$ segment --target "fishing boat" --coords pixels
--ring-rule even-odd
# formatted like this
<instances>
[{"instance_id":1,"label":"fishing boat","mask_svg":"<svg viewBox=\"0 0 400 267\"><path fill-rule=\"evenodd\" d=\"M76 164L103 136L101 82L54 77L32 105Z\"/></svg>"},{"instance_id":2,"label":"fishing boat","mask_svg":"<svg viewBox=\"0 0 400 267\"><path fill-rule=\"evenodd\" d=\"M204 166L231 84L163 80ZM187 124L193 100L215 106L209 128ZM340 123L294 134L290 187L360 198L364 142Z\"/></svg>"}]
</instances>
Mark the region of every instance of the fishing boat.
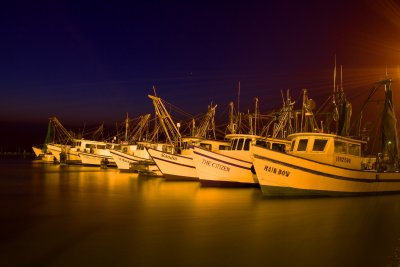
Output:
<instances>
[{"instance_id":1,"label":"fishing boat","mask_svg":"<svg viewBox=\"0 0 400 267\"><path fill-rule=\"evenodd\" d=\"M182 139L182 147L179 154L175 149L163 149L147 148L148 152L161 171L165 180L199 181L199 177L195 167L193 156L193 147L198 146L207 151L217 151L227 149L228 145L227 141L222 141L207 139L192 138L188 137Z\"/></svg>"},{"instance_id":2,"label":"fishing boat","mask_svg":"<svg viewBox=\"0 0 400 267\"><path fill-rule=\"evenodd\" d=\"M117 149L110 149L110 153L117 166L118 169L123 172L135 172L144 174L161 175L160 171L145 148L146 146L155 145L149 141L143 141L147 139L148 125L150 114L143 115L133 119L129 119L128 113L125 122L125 132L124 141L121 141L121 146L117 147Z\"/></svg>"},{"instance_id":3,"label":"fishing boat","mask_svg":"<svg viewBox=\"0 0 400 267\"><path fill-rule=\"evenodd\" d=\"M51 143L47 144L47 148L54 156L57 162L62 163L73 164L96 165L100 165L101 161L105 159L107 155L102 151L115 146L115 144L108 144L102 141L91 140L85 139L76 139L72 138L68 144L56 143ZM82 161L81 154L87 155Z\"/></svg>"},{"instance_id":4,"label":"fishing boat","mask_svg":"<svg viewBox=\"0 0 400 267\"><path fill-rule=\"evenodd\" d=\"M377 140L381 141L380 147L372 154L366 154L364 148L372 148L367 145L371 138L356 138L349 135L349 127L351 105L344 97L334 98L337 127L334 133L320 129L300 132L289 135L288 138L291 142L291 149L285 153L271 150L259 146L253 147L254 165L263 195L268 196L336 196L359 195L378 194L400 192L400 180L396 118L393 104L391 80L387 79L375 84L361 110L365 110L366 104L380 88L384 88L384 101L382 116L380 120L380 136ZM342 97L344 92L340 92Z\"/></svg>"},{"instance_id":5,"label":"fishing boat","mask_svg":"<svg viewBox=\"0 0 400 267\"><path fill-rule=\"evenodd\" d=\"M76 139L73 134L66 129L56 117L51 117L49 121L47 133L46 138L46 150L53 155L56 162L60 163L77 164L81 164L81 160L79 156L79 151L84 149L86 145L91 141L83 139Z\"/></svg>"},{"instance_id":6,"label":"fishing boat","mask_svg":"<svg viewBox=\"0 0 400 267\"><path fill-rule=\"evenodd\" d=\"M183 137L180 132L180 123L175 123L170 114L165 107L164 103L165 101L155 95L148 95L152 101L154 106L155 112L159 127L163 132L166 138L165 145L157 147L151 146L146 148L148 152L166 180L198 181L198 179L193 160L193 152L192 147L196 145L212 150L222 149L227 146L227 142L215 140L215 128L214 119L216 106L209 105L207 113L202 118L198 127L195 127L195 119L191 120L191 134ZM209 131L212 131L213 138L207 138Z\"/></svg>"},{"instance_id":7,"label":"fishing boat","mask_svg":"<svg viewBox=\"0 0 400 267\"><path fill-rule=\"evenodd\" d=\"M48 129L44 144L43 144L40 146L32 146L32 149L35 155L36 160L40 162L47 163L52 163L56 162L56 158L54 156L48 148L49 139L49 135L51 127L51 125L49 122Z\"/></svg>"},{"instance_id":8,"label":"fishing boat","mask_svg":"<svg viewBox=\"0 0 400 267\"><path fill-rule=\"evenodd\" d=\"M194 160L197 173L202 186L250 187L259 187L257 176L252 167L252 155L251 150L254 145L260 145L274 150L285 151L288 147L290 143L283 138L277 138L277 134L283 131L286 125L283 121L288 122L289 117L293 104L286 101L278 116L279 125L275 129L275 134L269 138L262 131L261 135L257 135L256 125L258 114L258 99L256 98L256 105L254 119L250 116L249 124L251 125L249 133L236 133L240 127L238 120L238 116L234 115L233 102L230 103L230 115L228 129L231 133L226 135L224 138L230 141L229 149L213 151L209 151L199 146L194 147Z\"/></svg>"},{"instance_id":9,"label":"fishing boat","mask_svg":"<svg viewBox=\"0 0 400 267\"><path fill-rule=\"evenodd\" d=\"M157 145L150 142L146 142L142 141L135 144L126 145L122 144L120 150L112 149L111 148L110 153L117 166L120 171L127 172L134 172L150 174L157 175L161 175L159 169L155 163L146 149L146 147L155 146Z\"/></svg>"},{"instance_id":10,"label":"fishing boat","mask_svg":"<svg viewBox=\"0 0 400 267\"><path fill-rule=\"evenodd\" d=\"M46 146L45 144L43 149L35 146L32 147L32 149L35 155L35 158L41 162L48 163L54 163L55 161L55 159L52 153L47 151Z\"/></svg>"},{"instance_id":11,"label":"fishing boat","mask_svg":"<svg viewBox=\"0 0 400 267\"><path fill-rule=\"evenodd\" d=\"M110 152L110 149L116 149L121 146L115 143L111 143L98 141L91 141L88 145L87 143L84 150L79 152L79 156L83 165L93 166L116 167L117 166Z\"/></svg>"},{"instance_id":12,"label":"fishing boat","mask_svg":"<svg viewBox=\"0 0 400 267\"><path fill-rule=\"evenodd\" d=\"M257 144L282 151L286 149L286 147L289 143L284 140L267 138L256 135L244 134L230 134L225 137L231 142L228 149L213 151L205 149L200 146L194 146L194 162L199 180L202 186L217 186L240 187L258 187L259 185L257 177L252 166L252 160L251 147Z\"/></svg>"}]
</instances>

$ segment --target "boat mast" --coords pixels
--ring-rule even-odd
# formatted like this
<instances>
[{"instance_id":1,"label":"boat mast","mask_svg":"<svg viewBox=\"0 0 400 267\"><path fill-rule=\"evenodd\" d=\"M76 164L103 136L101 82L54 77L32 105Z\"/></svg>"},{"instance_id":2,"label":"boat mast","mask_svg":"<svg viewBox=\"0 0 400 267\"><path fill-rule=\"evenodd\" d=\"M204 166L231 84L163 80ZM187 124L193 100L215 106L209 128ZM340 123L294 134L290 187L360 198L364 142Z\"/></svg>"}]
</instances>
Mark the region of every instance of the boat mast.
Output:
<instances>
[{"instance_id":1,"label":"boat mast","mask_svg":"<svg viewBox=\"0 0 400 267\"><path fill-rule=\"evenodd\" d=\"M155 109L155 113L159 123L163 129L167 139L166 141L169 143L178 147L180 147L181 141L181 135L178 129L176 124L173 121L169 113L166 109L163 103L161 98L155 96L149 95L148 96L152 101Z\"/></svg>"},{"instance_id":2,"label":"boat mast","mask_svg":"<svg viewBox=\"0 0 400 267\"><path fill-rule=\"evenodd\" d=\"M128 112L126 113L125 128L125 140L127 143L128 139L128 135L129 121Z\"/></svg>"},{"instance_id":3,"label":"boat mast","mask_svg":"<svg viewBox=\"0 0 400 267\"><path fill-rule=\"evenodd\" d=\"M209 129L211 128L213 132L214 140L215 138L215 121L214 123L215 115L215 111L217 107L217 105L216 104L213 108L212 103L211 104L208 108L208 111L202 120L199 124L199 127L195 130L193 131L193 135L194 137L203 138L207 138L207 134ZM194 124L194 119L193 122Z\"/></svg>"},{"instance_id":4,"label":"boat mast","mask_svg":"<svg viewBox=\"0 0 400 267\"><path fill-rule=\"evenodd\" d=\"M391 80L388 79L382 82L384 86L385 94L385 103L384 110L382 116L382 143L383 157L387 159L387 163L389 168L393 168L395 170L399 170L398 146L397 121L394 107L393 102L392 90L391 85Z\"/></svg>"},{"instance_id":5,"label":"boat mast","mask_svg":"<svg viewBox=\"0 0 400 267\"><path fill-rule=\"evenodd\" d=\"M234 110L234 103L231 101L229 104L229 122L228 129L231 134L235 134L236 132L237 125L235 121Z\"/></svg>"},{"instance_id":6,"label":"boat mast","mask_svg":"<svg viewBox=\"0 0 400 267\"><path fill-rule=\"evenodd\" d=\"M258 104L259 100L258 97L255 97L255 111L254 126L254 135L258 134L257 133L257 124L258 116L259 108Z\"/></svg>"}]
</instances>

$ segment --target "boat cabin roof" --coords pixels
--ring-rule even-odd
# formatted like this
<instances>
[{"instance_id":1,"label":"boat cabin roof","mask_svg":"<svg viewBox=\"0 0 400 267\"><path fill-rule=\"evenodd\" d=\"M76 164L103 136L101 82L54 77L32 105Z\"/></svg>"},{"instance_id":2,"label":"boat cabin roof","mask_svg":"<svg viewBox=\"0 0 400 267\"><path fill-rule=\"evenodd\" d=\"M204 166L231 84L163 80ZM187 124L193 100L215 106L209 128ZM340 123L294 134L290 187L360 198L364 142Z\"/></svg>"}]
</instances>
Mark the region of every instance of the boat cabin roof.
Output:
<instances>
[{"instance_id":1,"label":"boat cabin roof","mask_svg":"<svg viewBox=\"0 0 400 267\"><path fill-rule=\"evenodd\" d=\"M314 139L318 138L323 139L331 139L338 140L344 142L356 144L363 144L367 143L366 141L345 137L334 134L323 133L313 132L306 132L302 133L295 133L288 136L288 140L292 141L296 139Z\"/></svg>"},{"instance_id":2,"label":"boat cabin roof","mask_svg":"<svg viewBox=\"0 0 400 267\"><path fill-rule=\"evenodd\" d=\"M224 137L227 139L232 139L243 138L252 139L265 140L266 138L261 136L248 134L229 134Z\"/></svg>"}]
</instances>

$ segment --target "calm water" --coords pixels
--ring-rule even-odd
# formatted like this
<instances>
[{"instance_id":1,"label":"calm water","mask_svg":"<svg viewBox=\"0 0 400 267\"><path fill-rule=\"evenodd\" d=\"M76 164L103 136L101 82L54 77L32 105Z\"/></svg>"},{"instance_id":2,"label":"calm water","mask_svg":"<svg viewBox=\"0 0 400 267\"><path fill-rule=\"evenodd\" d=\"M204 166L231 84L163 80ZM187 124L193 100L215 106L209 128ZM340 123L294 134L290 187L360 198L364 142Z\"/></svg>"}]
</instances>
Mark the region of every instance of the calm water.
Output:
<instances>
[{"instance_id":1,"label":"calm water","mask_svg":"<svg viewBox=\"0 0 400 267\"><path fill-rule=\"evenodd\" d=\"M115 169L103 170L91 167L50 165L34 163L28 160L0 159L0 266L231 266L400 266L400 195L372 197L302 199L269 199L263 197L259 189L203 188L196 182L167 182L160 178L141 177L136 174L122 173Z\"/></svg>"}]
</instances>

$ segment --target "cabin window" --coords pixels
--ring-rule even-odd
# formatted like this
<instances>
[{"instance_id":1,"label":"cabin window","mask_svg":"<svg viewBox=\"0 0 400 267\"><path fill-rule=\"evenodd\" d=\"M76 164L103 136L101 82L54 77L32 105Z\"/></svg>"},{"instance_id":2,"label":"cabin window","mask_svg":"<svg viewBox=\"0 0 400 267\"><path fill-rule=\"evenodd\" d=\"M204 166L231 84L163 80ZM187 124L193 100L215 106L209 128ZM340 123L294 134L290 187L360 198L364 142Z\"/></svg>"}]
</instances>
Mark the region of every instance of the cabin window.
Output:
<instances>
[{"instance_id":1,"label":"cabin window","mask_svg":"<svg viewBox=\"0 0 400 267\"><path fill-rule=\"evenodd\" d=\"M347 154L347 143L340 141L336 141L335 139L334 146L334 152L340 154Z\"/></svg>"},{"instance_id":2,"label":"cabin window","mask_svg":"<svg viewBox=\"0 0 400 267\"><path fill-rule=\"evenodd\" d=\"M284 144L274 143L272 145L272 150L276 151L285 152L285 146Z\"/></svg>"},{"instance_id":3,"label":"cabin window","mask_svg":"<svg viewBox=\"0 0 400 267\"><path fill-rule=\"evenodd\" d=\"M86 144L85 147L88 148L94 148L97 146L94 144Z\"/></svg>"},{"instance_id":4,"label":"cabin window","mask_svg":"<svg viewBox=\"0 0 400 267\"><path fill-rule=\"evenodd\" d=\"M360 145L356 144L348 144L348 152L350 155L359 156L360 156Z\"/></svg>"},{"instance_id":5,"label":"cabin window","mask_svg":"<svg viewBox=\"0 0 400 267\"><path fill-rule=\"evenodd\" d=\"M297 151L306 151L307 145L308 143L308 139L300 139L298 144Z\"/></svg>"},{"instance_id":6,"label":"cabin window","mask_svg":"<svg viewBox=\"0 0 400 267\"><path fill-rule=\"evenodd\" d=\"M244 143L244 144L243 150L247 150L246 151L250 150L250 145L251 139L246 139Z\"/></svg>"},{"instance_id":7,"label":"cabin window","mask_svg":"<svg viewBox=\"0 0 400 267\"><path fill-rule=\"evenodd\" d=\"M207 150L211 151L211 144L201 143L200 142L200 147L201 147Z\"/></svg>"},{"instance_id":8,"label":"cabin window","mask_svg":"<svg viewBox=\"0 0 400 267\"><path fill-rule=\"evenodd\" d=\"M165 152L172 153L172 147L170 146L163 146L162 151Z\"/></svg>"},{"instance_id":9,"label":"cabin window","mask_svg":"<svg viewBox=\"0 0 400 267\"><path fill-rule=\"evenodd\" d=\"M127 153L128 148L126 147L124 147L122 151L122 152Z\"/></svg>"},{"instance_id":10,"label":"cabin window","mask_svg":"<svg viewBox=\"0 0 400 267\"><path fill-rule=\"evenodd\" d=\"M256 145L259 146L266 147L269 148L267 146L268 142L267 144L264 140L256 140Z\"/></svg>"},{"instance_id":11,"label":"cabin window","mask_svg":"<svg viewBox=\"0 0 400 267\"><path fill-rule=\"evenodd\" d=\"M219 150L228 150L231 148L229 146L225 145L219 145Z\"/></svg>"},{"instance_id":12,"label":"cabin window","mask_svg":"<svg viewBox=\"0 0 400 267\"><path fill-rule=\"evenodd\" d=\"M290 151L294 151L295 143L294 139L291 143L291 146Z\"/></svg>"},{"instance_id":13,"label":"cabin window","mask_svg":"<svg viewBox=\"0 0 400 267\"><path fill-rule=\"evenodd\" d=\"M312 151L317 151L321 152L324 151L325 148L327 143L327 140L321 139L315 139L314 142Z\"/></svg>"},{"instance_id":14,"label":"cabin window","mask_svg":"<svg viewBox=\"0 0 400 267\"><path fill-rule=\"evenodd\" d=\"M238 139L233 139L231 143L231 150L235 150L237 145Z\"/></svg>"},{"instance_id":15,"label":"cabin window","mask_svg":"<svg viewBox=\"0 0 400 267\"><path fill-rule=\"evenodd\" d=\"M105 145L97 145L97 148L100 149L105 149Z\"/></svg>"},{"instance_id":16,"label":"cabin window","mask_svg":"<svg viewBox=\"0 0 400 267\"><path fill-rule=\"evenodd\" d=\"M188 145L188 143L187 142L183 142L182 145L182 149L187 149Z\"/></svg>"},{"instance_id":17,"label":"cabin window","mask_svg":"<svg viewBox=\"0 0 400 267\"><path fill-rule=\"evenodd\" d=\"M244 141L243 137L242 139L241 137L238 141L237 147L236 150L242 150L243 145Z\"/></svg>"}]
</instances>

